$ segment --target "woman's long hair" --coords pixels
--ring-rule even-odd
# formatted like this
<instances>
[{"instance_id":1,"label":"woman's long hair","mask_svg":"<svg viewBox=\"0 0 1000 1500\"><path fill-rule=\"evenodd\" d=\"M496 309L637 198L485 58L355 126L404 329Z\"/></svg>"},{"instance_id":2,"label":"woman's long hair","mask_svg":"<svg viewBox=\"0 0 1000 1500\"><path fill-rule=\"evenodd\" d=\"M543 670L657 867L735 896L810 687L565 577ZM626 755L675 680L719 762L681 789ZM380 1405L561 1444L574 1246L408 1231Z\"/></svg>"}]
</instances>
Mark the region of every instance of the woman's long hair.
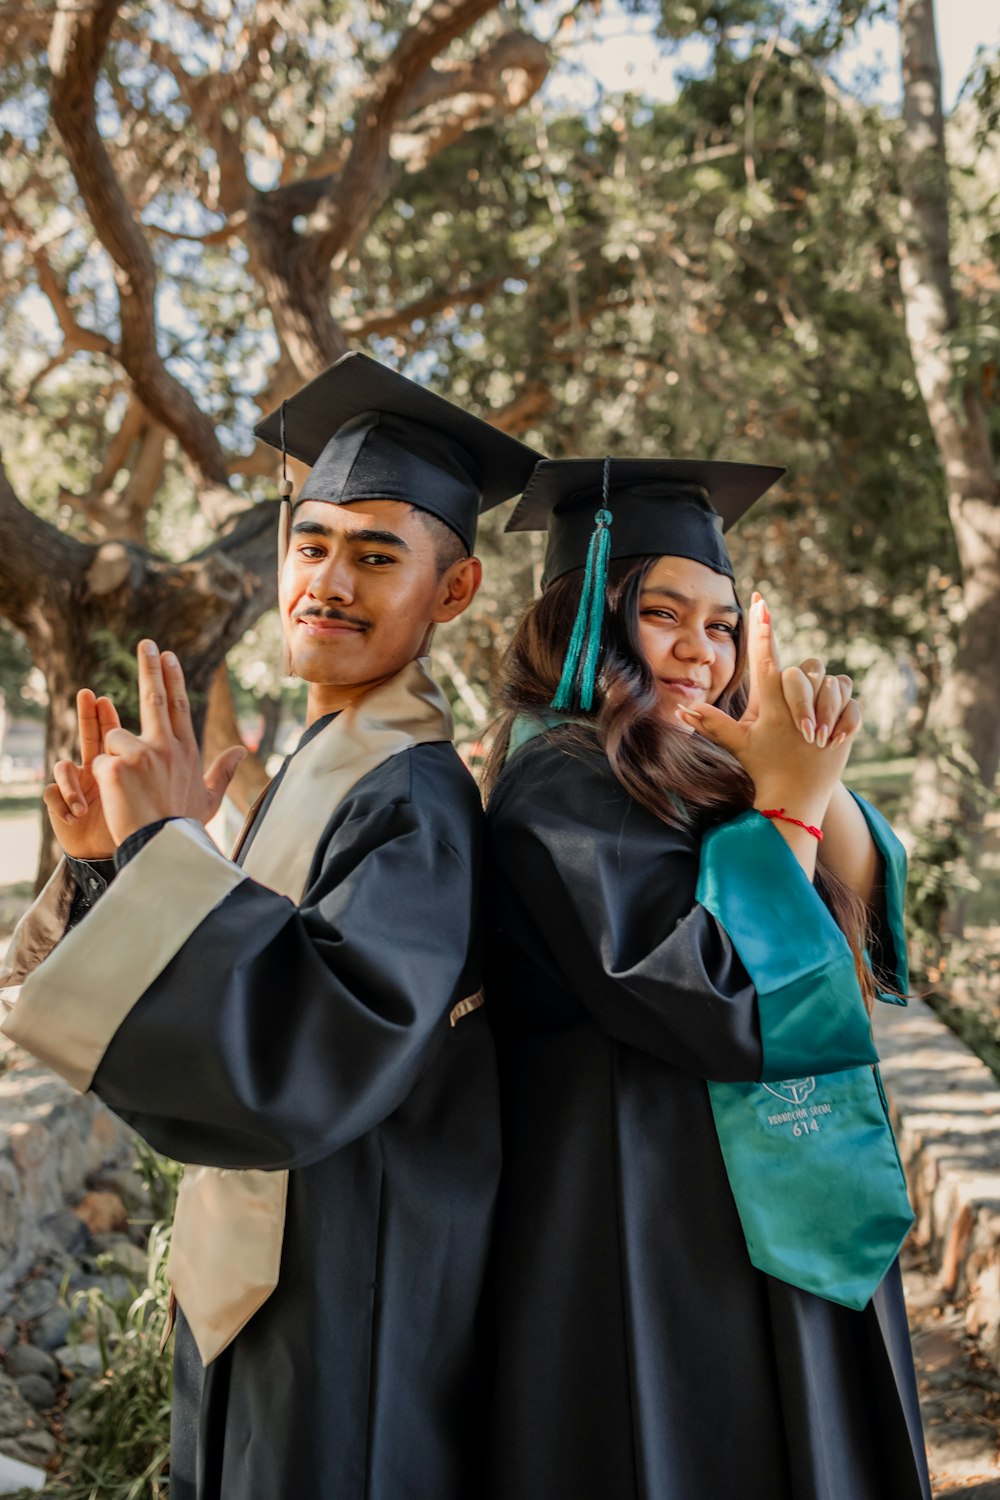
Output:
<instances>
[{"instance_id":1,"label":"woman's long hair","mask_svg":"<svg viewBox=\"0 0 1000 1500\"><path fill-rule=\"evenodd\" d=\"M731 753L660 718L655 678L642 652L639 633L639 596L655 555L613 561L609 568L604 625L592 714L578 713L573 729L559 731L567 748L601 746L617 779L634 799L667 824L702 831L753 806L754 783ZM483 777L487 799L505 764L512 725L517 715L549 716L579 602L583 576L578 570L555 581L527 608L501 661L496 693L500 716ZM851 947L862 993L869 1010L875 998L875 984L864 954L870 938L867 906L820 860L816 881ZM735 631L736 661L733 677L715 705L738 720L747 704L747 634L742 614Z\"/></svg>"}]
</instances>

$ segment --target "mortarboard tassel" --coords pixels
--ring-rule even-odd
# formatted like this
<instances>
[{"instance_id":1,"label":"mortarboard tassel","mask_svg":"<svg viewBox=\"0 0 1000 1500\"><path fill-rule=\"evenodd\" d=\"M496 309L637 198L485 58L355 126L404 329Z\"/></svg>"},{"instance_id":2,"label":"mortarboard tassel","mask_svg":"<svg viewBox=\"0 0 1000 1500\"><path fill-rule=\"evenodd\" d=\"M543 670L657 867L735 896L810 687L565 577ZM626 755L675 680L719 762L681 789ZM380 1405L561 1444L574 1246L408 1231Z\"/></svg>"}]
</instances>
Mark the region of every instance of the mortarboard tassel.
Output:
<instances>
[{"instance_id":1,"label":"mortarboard tassel","mask_svg":"<svg viewBox=\"0 0 1000 1500\"><path fill-rule=\"evenodd\" d=\"M291 498L294 485L287 472L287 455L285 437L285 404L283 401L280 410L280 435L282 458L282 477L279 488L278 569L279 579L283 569L290 543L292 509ZM281 673L285 676L294 675L289 644L283 631L281 653Z\"/></svg>"},{"instance_id":2,"label":"mortarboard tassel","mask_svg":"<svg viewBox=\"0 0 1000 1500\"><path fill-rule=\"evenodd\" d=\"M579 705L586 713L592 709L604 614L608 564L610 552L610 528L613 518L607 504L609 494L610 458L605 458L603 474L603 507L595 513L595 528L590 539L580 599L561 678L550 706L565 712L575 707L578 686Z\"/></svg>"}]
</instances>

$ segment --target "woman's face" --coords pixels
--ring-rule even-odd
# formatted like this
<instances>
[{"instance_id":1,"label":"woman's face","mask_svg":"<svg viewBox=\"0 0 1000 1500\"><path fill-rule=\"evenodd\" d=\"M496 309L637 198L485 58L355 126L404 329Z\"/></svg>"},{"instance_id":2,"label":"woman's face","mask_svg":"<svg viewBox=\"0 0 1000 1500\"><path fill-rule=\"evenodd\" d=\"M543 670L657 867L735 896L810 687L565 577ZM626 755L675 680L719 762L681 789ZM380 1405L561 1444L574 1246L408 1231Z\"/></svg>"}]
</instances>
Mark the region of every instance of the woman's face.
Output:
<instances>
[{"instance_id":1,"label":"woman's face","mask_svg":"<svg viewBox=\"0 0 1000 1500\"><path fill-rule=\"evenodd\" d=\"M682 557L662 556L651 566L643 581L638 604L640 645L657 685L659 716L674 727L687 728L676 716L676 708L704 702L714 705L733 678L737 660L737 638L741 614L731 580L700 563Z\"/></svg>"}]
</instances>

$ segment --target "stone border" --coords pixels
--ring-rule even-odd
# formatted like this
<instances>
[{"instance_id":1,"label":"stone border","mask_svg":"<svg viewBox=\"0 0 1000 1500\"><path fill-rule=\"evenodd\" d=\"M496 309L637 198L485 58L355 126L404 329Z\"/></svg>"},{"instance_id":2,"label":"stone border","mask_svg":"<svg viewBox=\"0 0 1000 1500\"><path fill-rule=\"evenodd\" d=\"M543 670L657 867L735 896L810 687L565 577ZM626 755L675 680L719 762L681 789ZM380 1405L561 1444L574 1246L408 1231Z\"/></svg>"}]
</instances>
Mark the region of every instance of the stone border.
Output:
<instances>
[{"instance_id":1,"label":"stone border","mask_svg":"<svg viewBox=\"0 0 1000 1500\"><path fill-rule=\"evenodd\" d=\"M911 1000L907 1008L880 1005L876 1023L878 1047L901 1155L916 1216L913 1237L937 1266L940 1291L963 1311L966 1329L992 1367L1000 1372L1000 1087L987 1065L920 1000Z\"/></svg>"},{"instance_id":2,"label":"stone border","mask_svg":"<svg viewBox=\"0 0 1000 1500\"><path fill-rule=\"evenodd\" d=\"M94 1095L79 1095L49 1070L0 1037L0 1057L5 1069L0 1075L0 1309L6 1306L19 1280L54 1246L52 1236L46 1232L45 1223L83 1195L88 1176L108 1166L128 1166L134 1155L126 1129Z\"/></svg>"}]
</instances>

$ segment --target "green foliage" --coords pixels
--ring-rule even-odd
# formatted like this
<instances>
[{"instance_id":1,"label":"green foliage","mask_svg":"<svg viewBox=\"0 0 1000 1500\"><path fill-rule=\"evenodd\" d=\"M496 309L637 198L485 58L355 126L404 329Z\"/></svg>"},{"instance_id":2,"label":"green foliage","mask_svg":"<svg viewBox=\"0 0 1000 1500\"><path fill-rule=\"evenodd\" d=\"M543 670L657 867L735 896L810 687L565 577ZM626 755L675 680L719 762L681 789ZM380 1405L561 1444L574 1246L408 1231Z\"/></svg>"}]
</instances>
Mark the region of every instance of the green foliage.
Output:
<instances>
[{"instance_id":1,"label":"green foliage","mask_svg":"<svg viewBox=\"0 0 1000 1500\"><path fill-rule=\"evenodd\" d=\"M76 1384L85 1387L81 1395L71 1391L73 1426L82 1435L65 1449L63 1468L44 1488L45 1500L169 1500L169 1433L172 1379L171 1351L160 1353L160 1343L167 1319L169 1298L166 1268L174 1206L182 1169L179 1165L158 1156L139 1141L137 1165L147 1183L157 1220L149 1233L147 1283L128 1298L115 1300L97 1286L74 1295L75 1328L71 1340L87 1329L96 1336L103 1374L88 1385L89 1376L78 1375ZM107 1270L115 1269L112 1255L100 1258Z\"/></svg>"},{"instance_id":2,"label":"green foliage","mask_svg":"<svg viewBox=\"0 0 1000 1500\"><path fill-rule=\"evenodd\" d=\"M40 719L44 717L45 705L38 694L31 688L32 662L30 654L22 638L4 621L0 618L0 706L5 707L8 713L24 718Z\"/></svg>"}]
</instances>

